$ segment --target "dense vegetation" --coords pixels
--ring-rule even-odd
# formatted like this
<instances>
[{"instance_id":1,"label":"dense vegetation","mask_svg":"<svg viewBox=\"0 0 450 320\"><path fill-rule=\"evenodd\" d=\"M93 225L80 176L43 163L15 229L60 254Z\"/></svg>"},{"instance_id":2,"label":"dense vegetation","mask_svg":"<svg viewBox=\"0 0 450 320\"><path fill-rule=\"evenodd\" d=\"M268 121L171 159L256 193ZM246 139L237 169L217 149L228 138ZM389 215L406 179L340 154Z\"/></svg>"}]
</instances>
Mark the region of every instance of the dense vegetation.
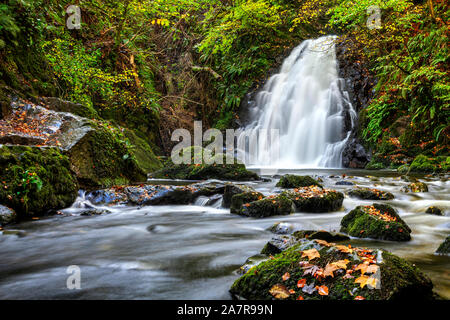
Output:
<instances>
[{"instance_id":1,"label":"dense vegetation","mask_svg":"<svg viewBox=\"0 0 450 320\"><path fill-rule=\"evenodd\" d=\"M83 104L92 110L92 116L129 128L161 154L170 149L170 131L179 127L191 128L193 119L202 119L204 124L222 129L231 125L247 92L266 78L269 69L278 65L280 59L302 40L328 33L340 34L354 60L360 62L377 81L371 101L361 113L361 138L379 154L375 156L376 164L399 166L411 162L419 153L429 157L448 155L450 98L448 32L449 11L447 2L442 0L413 1L405 0L297 0L149 0L145 1L91 0L70 1L44 0L10 0L0 5L0 96L4 101L9 94L27 96L56 96ZM67 29L66 22L72 13L65 13L70 4L81 7L81 29ZM377 4L381 10L381 28L367 28L366 23L368 19L367 7Z\"/></svg>"}]
</instances>

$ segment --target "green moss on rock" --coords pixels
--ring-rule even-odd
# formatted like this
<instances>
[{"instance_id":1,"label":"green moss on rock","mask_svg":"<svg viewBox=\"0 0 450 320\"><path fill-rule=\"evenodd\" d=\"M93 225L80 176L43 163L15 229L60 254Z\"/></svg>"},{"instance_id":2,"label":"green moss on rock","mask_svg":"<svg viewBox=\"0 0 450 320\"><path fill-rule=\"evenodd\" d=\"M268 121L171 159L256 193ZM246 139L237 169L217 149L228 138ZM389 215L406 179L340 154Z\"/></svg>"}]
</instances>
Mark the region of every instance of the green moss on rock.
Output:
<instances>
[{"instance_id":1,"label":"green moss on rock","mask_svg":"<svg viewBox=\"0 0 450 320\"><path fill-rule=\"evenodd\" d=\"M442 254L449 255L450 253L450 236L447 236L447 237L444 242L440 245L436 252L438 254Z\"/></svg>"},{"instance_id":2,"label":"green moss on rock","mask_svg":"<svg viewBox=\"0 0 450 320\"><path fill-rule=\"evenodd\" d=\"M76 198L78 189L78 184L70 169L70 165L68 157L64 155L56 148L46 148L19 146L0 146L0 179L1 183L0 194L0 203L1 203L15 210L19 217L44 214L47 210L64 208L70 206Z\"/></svg>"},{"instance_id":3,"label":"green moss on rock","mask_svg":"<svg viewBox=\"0 0 450 320\"><path fill-rule=\"evenodd\" d=\"M293 175L287 174L280 178L279 182L275 185L278 187L285 188L298 188L311 186L315 186L322 187L322 185L316 180L309 176L303 176Z\"/></svg>"},{"instance_id":4,"label":"green moss on rock","mask_svg":"<svg viewBox=\"0 0 450 320\"><path fill-rule=\"evenodd\" d=\"M342 206L344 195L340 192L333 190L323 189L316 188L304 188L287 191L283 192L282 194L294 202L295 207L296 211L317 213L324 212L330 212L339 210Z\"/></svg>"},{"instance_id":5,"label":"green moss on rock","mask_svg":"<svg viewBox=\"0 0 450 320\"><path fill-rule=\"evenodd\" d=\"M349 196L364 200L390 200L394 199L394 195L392 193L372 188L363 188L359 187L351 190L348 193Z\"/></svg>"},{"instance_id":6,"label":"green moss on rock","mask_svg":"<svg viewBox=\"0 0 450 320\"><path fill-rule=\"evenodd\" d=\"M413 161L410 166L409 173L431 173L448 172L450 167L450 157L442 156L434 158L428 157L422 154L416 157Z\"/></svg>"},{"instance_id":7,"label":"green moss on rock","mask_svg":"<svg viewBox=\"0 0 450 320\"><path fill-rule=\"evenodd\" d=\"M275 298L269 291L276 285L283 285L286 289L285 300L295 300L301 297L306 300L354 300L356 296L361 296L368 300L382 300L415 299L429 300L433 299L432 282L416 267L402 259L385 251L368 250L361 248L353 248L351 253L344 253L334 246L325 246L309 240L304 240L269 260L264 261L253 267L245 274L235 281L229 292L234 296L252 300L271 300ZM350 277L345 277L345 269L334 271L334 277L328 276L319 280L311 274L305 274L305 269L301 264L306 265L311 264L323 270L328 263L348 259L347 271L362 263L361 259L368 251L375 256L379 270L376 278L376 288L366 285L362 288L355 280L359 275L360 271L354 271ZM303 254L303 250L314 249L318 250L320 257L309 261ZM326 286L328 290L328 295L319 295L316 286ZM297 288L297 282L305 278L307 288ZM282 276L289 273L289 278L284 281ZM293 292L287 292L290 288Z\"/></svg>"},{"instance_id":8,"label":"green moss on rock","mask_svg":"<svg viewBox=\"0 0 450 320\"><path fill-rule=\"evenodd\" d=\"M233 213L239 213L243 205L251 202L260 200L264 197L261 193L254 191L250 191L248 192L244 192L236 194L231 197L230 208L230 212Z\"/></svg>"},{"instance_id":9,"label":"green moss on rock","mask_svg":"<svg viewBox=\"0 0 450 320\"><path fill-rule=\"evenodd\" d=\"M392 207L384 204L374 204L371 206L358 206L341 219L341 232L344 232L354 237L364 238L368 238L393 241L409 241L411 238L410 234L411 230Z\"/></svg>"},{"instance_id":10,"label":"green moss on rock","mask_svg":"<svg viewBox=\"0 0 450 320\"><path fill-rule=\"evenodd\" d=\"M144 140L139 137L132 131L128 129L124 129L124 133L126 137L130 141L131 145L129 149L132 156L135 158L138 165L141 168L146 172L152 172L161 168L162 168L162 164L153 151L149 144Z\"/></svg>"},{"instance_id":11,"label":"green moss on rock","mask_svg":"<svg viewBox=\"0 0 450 320\"><path fill-rule=\"evenodd\" d=\"M263 199L244 204L243 204L238 214L250 217L256 217L260 218L272 216L283 215L288 215L294 212L294 208L293 203L290 199L282 195L274 197L270 197Z\"/></svg>"},{"instance_id":12,"label":"green moss on rock","mask_svg":"<svg viewBox=\"0 0 450 320\"><path fill-rule=\"evenodd\" d=\"M414 182L410 184L407 184L409 185L403 187L401 190L406 193L409 192L417 193L422 192L428 192L428 187L425 183L419 182Z\"/></svg>"}]
</instances>

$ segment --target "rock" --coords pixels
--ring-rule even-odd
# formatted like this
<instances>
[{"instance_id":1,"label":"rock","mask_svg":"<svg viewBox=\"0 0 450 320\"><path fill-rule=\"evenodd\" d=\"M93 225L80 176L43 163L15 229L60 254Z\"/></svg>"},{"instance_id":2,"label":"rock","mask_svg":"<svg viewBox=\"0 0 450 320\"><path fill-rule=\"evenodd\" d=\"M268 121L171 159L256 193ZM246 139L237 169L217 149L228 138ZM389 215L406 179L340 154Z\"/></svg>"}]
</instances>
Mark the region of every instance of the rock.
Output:
<instances>
[{"instance_id":1,"label":"rock","mask_svg":"<svg viewBox=\"0 0 450 320\"><path fill-rule=\"evenodd\" d=\"M424 155L418 155L413 161L410 166L408 173L429 173L448 172L450 169L450 156L442 156L434 158L431 158Z\"/></svg>"},{"instance_id":2,"label":"rock","mask_svg":"<svg viewBox=\"0 0 450 320\"><path fill-rule=\"evenodd\" d=\"M285 188L298 188L311 186L315 186L322 187L322 185L317 181L311 177L309 176L300 176L287 174L280 178L279 182L275 185L278 187Z\"/></svg>"},{"instance_id":3,"label":"rock","mask_svg":"<svg viewBox=\"0 0 450 320\"><path fill-rule=\"evenodd\" d=\"M57 148L49 147L44 148L25 146L0 146L0 203L12 208L17 214L19 218L28 216L45 214L49 210L55 210L68 207L75 201L79 189L78 184L70 169L70 163L68 157L63 155Z\"/></svg>"},{"instance_id":4,"label":"rock","mask_svg":"<svg viewBox=\"0 0 450 320\"><path fill-rule=\"evenodd\" d=\"M32 145L30 146L42 145L44 144L46 139L39 137L25 135L13 134L5 134L0 137L0 144L11 145Z\"/></svg>"},{"instance_id":5,"label":"rock","mask_svg":"<svg viewBox=\"0 0 450 320\"><path fill-rule=\"evenodd\" d=\"M437 254L448 255L450 254L450 236L447 236L447 237L444 242L440 245L436 252Z\"/></svg>"},{"instance_id":6,"label":"rock","mask_svg":"<svg viewBox=\"0 0 450 320\"><path fill-rule=\"evenodd\" d=\"M225 186L223 200L223 207L226 208L230 208L231 204L231 199L234 195L243 193L248 192L256 192L253 188L247 185L240 185L228 183Z\"/></svg>"},{"instance_id":7,"label":"rock","mask_svg":"<svg viewBox=\"0 0 450 320\"><path fill-rule=\"evenodd\" d=\"M271 232L280 235L292 234L295 230L295 225L291 223L285 222L280 222L276 223L268 229Z\"/></svg>"},{"instance_id":8,"label":"rock","mask_svg":"<svg viewBox=\"0 0 450 320\"><path fill-rule=\"evenodd\" d=\"M234 298L242 298L250 300L271 300L275 298L291 300L295 300L301 297L306 300L355 300L358 296L368 300L412 300L416 299L427 300L433 300L433 285L430 279L426 276L416 267L405 260L383 250L375 250L363 248L351 248L329 244L320 244L314 240L303 239L299 243L270 259L262 262L250 269L233 283L230 292ZM360 271L355 271L351 275L345 270L354 270L365 261L369 261L372 270L367 270L364 278L360 276ZM304 252L313 249L317 250L318 256L309 260ZM300 282L302 287L298 287L298 281L303 279L304 283ZM360 284L361 280L367 280L366 284ZM333 269L332 264L338 262ZM328 270L324 270L328 264Z\"/></svg>"},{"instance_id":9,"label":"rock","mask_svg":"<svg viewBox=\"0 0 450 320\"><path fill-rule=\"evenodd\" d=\"M384 204L377 204L375 203L371 206L358 206L341 219L341 229L340 231L348 234L353 237L366 238L394 241L407 241L411 240L411 230L392 207Z\"/></svg>"},{"instance_id":10,"label":"rock","mask_svg":"<svg viewBox=\"0 0 450 320\"><path fill-rule=\"evenodd\" d=\"M19 237L20 238L24 237L28 234L24 231L20 230L13 230L9 229L7 230L3 230L2 233L4 235L14 235Z\"/></svg>"},{"instance_id":11,"label":"rock","mask_svg":"<svg viewBox=\"0 0 450 320\"><path fill-rule=\"evenodd\" d=\"M238 214L250 217L254 217L261 218L265 217L283 215L287 215L291 214L295 211L294 206L292 201L286 197L282 195L268 197L260 200L259 200L248 203L243 204Z\"/></svg>"},{"instance_id":12,"label":"rock","mask_svg":"<svg viewBox=\"0 0 450 320\"><path fill-rule=\"evenodd\" d=\"M342 206L344 195L341 193L334 190L324 189L317 187L306 187L302 188L286 191L281 194L293 201L297 212L310 212L315 213L326 212L330 212L339 210Z\"/></svg>"},{"instance_id":13,"label":"rock","mask_svg":"<svg viewBox=\"0 0 450 320\"><path fill-rule=\"evenodd\" d=\"M424 192L428 192L428 188L426 184L421 182L415 182L403 187L402 187L401 191L406 193L411 192L415 193Z\"/></svg>"},{"instance_id":14,"label":"rock","mask_svg":"<svg viewBox=\"0 0 450 320\"><path fill-rule=\"evenodd\" d=\"M406 174L410 169L409 165L408 164L404 164L397 168L397 172L401 173L402 174Z\"/></svg>"},{"instance_id":15,"label":"rock","mask_svg":"<svg viewBox=\"0 0 450 320\"><path fill-rule=\"evenodd\" d=\"M7 118L12 112L11 101L9 97L5 95L1 94L0 95L0 120L3 119ZM2 91L1 89L0 92Z\"/></svg>"},{"instance_id":16,"label":"rock","mask_svg":"<svg viewBox=\"0 0 450 320\"><path fill-rule=\"evenodd\" d=\"M293 233L293 236L297 238L298 239L306 238L311 240L312 239L323 240L329 242L338 242L342 241L351 240L350 239L347 235L339 233L334 232L330 232L323 230L300 230Z\"/></svg>"},{"instance_id":17,"label":"rock","mask_svg":"<svg viewBox=\"0 0 450 320\"><path fill-rule=\"evenodd\" d=\"M425 213L435 215L442 216L444 215L441 208L436 207L432 206L426 209Z\"/></svg>"},{"instance_id":18,"label":"rock","mask_svg":"<svg viewBox=\"0 0 450 320\"><path fill-rule=\"evenodd\" d=\"M383 191L378 189L370 188L364 188L358 187L347 192L349 196L364 200L390 200L394 199L394 195L391 193Z\"/></svg>"},{"instance_id":19,"label":"rock","mask_svg":"<svg viewBox=\"0 0 450 320\"><path fill-rule=\"evenodd\" d=\"M314 239L319 240L323 240L329 242L338 242L343 241L350 240L350 238L343 234L325 231L323 230L300 230L295 232L291 235L280 235L276 236L269 241L262 250L260 254L274 255L286 250L296 244L306 239L312 240Z\"/></svg>"},{"instance_id":20,"label":"rock","mask_svg":"<svg viewBox=\"0 0 450 320\"><path fill-rule=\"evenodd\" d=\"M254 201L260 200L264 198L263 194L260 193L255 191L249 191L251 192L246 192L237 194L231 197L231 201L230 210L231 213L236 213L236 214L240 212L241 208L244 204L250 203Z\"/></svg>"},{"instance_id":21,"label":"rock","mask_svg":"<svg viewBox=\"0 0 450 320\"><path fill-rule=\"evenodd\" d=\"M353 186L354 184L353 182L349 181L342 181L344 180L336 182L336 185L340 185Z\"/></svg>"},{"instance_id":22,"label":"rock","mask_svg":"<svg viewBox=\"0 0 450 320\"><path fill-rule=\"evenodd\" d=\"M255 255L247 259L245 263L241 266L239 270L239 274L244 274L248 272L251 268L268 259L267 255L259 254L257 255Z\"/></svg>"},{"instance_id":23,"label":"rock","mask_svg":"<svg viewBox=\"0 0 450 320\"><path fill-rule=\"evenodd\" d=\"M342 156L342 163L344 167L353 168L359 168L364 169L367 164L370 160L370 156L362 145L358 141L358 139L354 138L353 139L349 139L343 151Z\"/></svg>"},{"instance_id":24,"label":"rock","mask_svg":"<svg viewBox=\"0 0 450 320\"><path fill-rule=\"evenodd\" d=\"M16 214L15 211L5 206L1 205L0 206L0 226L1 226L15 222L16 218Z\"/></svg>"},{"instance_id":25,"label":"rock","mask_svg":"<svg viewBox=\"0 0 450 320\"><path fill-rule=\"evenodd\" d=\"M80 215L83 216L95 216L105 214L110 214L111 212L111 211L104 209L90 209L92 210L87 210L82 212Z\"/></svg>"},{"instance_id":26,"label":"rock","mask_svg":"<svg viewBox=\"0 0 450 320\"><path fill-rule=\"evenodd\" d=\"M373 159L366 165L365 169L368 170L378 170L385 169L387 166L384 164L380 162L378 162L374 159Z\"/></svg>"},{"instance_id":27,"label":"rock","mask_svg":"<svg viewBox=\"0 0 450 320\"><path fill-rule=\"evenodd\" d=\"M90 119L94 118L98 118L97 111L93 107L89 107L82 104L76 103L70 101L66 101L56 97L41 97L39 101L49 109L59 112L65 112L70 113L86 118Z\"/></svg>"}]
</instances>

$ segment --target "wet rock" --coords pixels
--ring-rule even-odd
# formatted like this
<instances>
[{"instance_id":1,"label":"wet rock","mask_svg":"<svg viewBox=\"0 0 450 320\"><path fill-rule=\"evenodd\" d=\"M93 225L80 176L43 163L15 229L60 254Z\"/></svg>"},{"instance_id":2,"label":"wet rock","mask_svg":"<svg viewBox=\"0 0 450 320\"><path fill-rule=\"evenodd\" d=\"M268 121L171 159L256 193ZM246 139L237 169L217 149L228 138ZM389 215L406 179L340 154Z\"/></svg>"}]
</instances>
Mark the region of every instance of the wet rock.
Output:
<instances>
[{"instance_id":1,"label":"wet rock","mask_svg":"<svg viewBox=\"0 0 450 320\"><path fill-rule=\"evenodd\" d=\"M361 248L351 248L329 244L321 244L314 240L303 239L299 243L268 260L261 262L235 281L230 290L233 297L254 300L271 300L275 298L291 300L295 300L301 297L306 300L354 300L358 297L369 300L395 300L400 299L411 300L416 299L433 300L433 285L430 279L421 272L418 268L406 261L386 251ZM361 276L361 271L347 272L356 269L363 261L367 261L371 267L360 280L368 281L363 286L356 279ZM305 254L306 250L317 250L316 256L309 260ZM278 288L283 294L277 295L272 288ZM334 263L336 267L326 270L326 266Z\"/></svg>"},{"instance_id":2,"label":"wet rock","mask_svg":"<svg viewBox=\"0 0 450 320\"><path fill-rule=\"evenodd\" d=\"M4 230L3 229L2 234L6 236L7 235L11 235L16 236L20 238L24 237L28 234L24 231L20 230L16 230L8 229L9 230Z\"/></svg>"},{"instance_id":3,"label":"wet rock","mask_svg":"<svg viewBox=\"0 0 450 320\"><path fill-rule=\"evenodd\" d=\"M0 137L0 144L13 145L42 145L45 143L46 139L38 137L25 135L13 134L5 134Z\"/></svg>"},{"instance_id":4,"label":"wet rock","mask_svg":"<svg viewBox=\"0 0 450 320\"><path fill-rule=\"evenodd\" d=\"M279 182L275 185L278 187L285 188L298 188L311 186L315 186L322 187L322 185L316 180L309 176L300 176L287 174L280 178Z\"/></svg>"},{"instance_id":5,"label":"wet rock","mask_svg":"<svg viewBox=\"0 0 450 320\"><path fill-rule=\"evenodd\" d=\"M267 256L262 254L258 254L247 259L245 263L240 268L238 272L240 274L244 274L246 273L253 267L264 261L265 261L269 258Z\"/></svg>"},{"instance_id":6,"label":"wet rock","mask_svg":"<svg viewBox=\"0 0 450 320\"><path fill-rule=\"evenodd\" d=\"M260 200L264 198L263 194L260 193L255 191L249 191L251 192L246 192L237 194L231 197L231 201L230 210L231 213L239 213L243 205L255 201Z\"/></svg>"},{"instance_id":7,"label":"wet rock","mask_svg":"<svg viewBox=\"0 0 450 320\"><path fill-rule=\"evenodd\" d=\"M90 201L92 204L96 205L105 204L109 205L110 204L122 204L127 202L128 201L128 197L127 195L123 193L117 192L116 191L111 189L112 190L97 190L87 194L86 199Z\"/></svg>"},{"instance_id":8,"label":"wet rock","mask_svg":"<svg viewBox=\"0 0 450 320\"><path fill-rule=\"evenodd\" d=\"M394 199L394 195L392 193L372 188L364 188L358 187L347 192L349 196L364 200L390 200Z\"/></svg>"},{"instance_id":9,"label":"wet rock","mask_svg":"<svg viewBox=\"0 0 450 320\"><path fill-rule=\"evenodd\" d=\"M39 101L43 104L49 109L59 112L66 112L90 119L99 117L95 109L87 106L69 101L66 101L56 97L41 97Z\"/></svg>"},{"instance_id":10,"label":"wet rock","mask_svg":"<svg viewBox=\"0 0 450 320\"><path fill-rule=\"evenodd\" d=\"M312 240L312 239L323 240L329 242L338 242L342 241L351 240L350 239L347 235L339 233L326 231L324 230L300 230L293 233L293 236L297 238L298 239L306 238Z\"/></svg>"},{"instance_id":11,"label":"wet rock","mask_svg":"<svg viewBox=\"0 0 450 320\"><path fill-rule=\"evenodd\" d=\"M435 207L436 206L432 206L426 209L425 213L434 215L443 216L444 214L441 208Z\"/></svg>"},{"instance_id":12,"label":"wet rock","mask_svg":"<svg viewBox=\"0 0 450 320\"><path fill-rule=\"evenodd\" d=\"M285 222L278 222L269 228L269 232L270 231L273 233L280 235L292 234L295 230L295 225L291 223Z\"/></svg>"},{"instance_id":13,"label":"wet rock","mask_svg":"<svg viewBox=\"0 0 450 320\"><path fill-rule=\"evenodd\" d=\"M259 200L248 203L243 204L238 214L250 217L255 217L260 218L272 216L285 215L293 214L294 210L293 202L289 199L282 195L277 196L273 196L269 197Z\"/></svg>"},{"instance_id":14,"label":"wet rock","mask_svg":"<svg viewBox=\"0 0 450 320\"><path fill-rule=\"evenodd\" d=\"M305 187L303 188L296 189L283 192L282 194L294 202L295 207L296 211L317 213L324 212L330 212L339 210L342 206L344 195L341 193L334 190L324 189L317 187Z\"/></svg>"},{"instance_id":15,"label":"wet rock","mask_svg":"<svg viewBox=\"0 0 450 320\"><path fill-rule=\"evenodd\" d=\"M448 236L445 240L439 247L436 252L437 254L448 255L450 254L450 236Z\"/></svg>"},{"instance_id":16,"label":"wet rock","mask_svg":"<svg viewBox=\"0 0 450 320\"><path fill-rule=\"evenodd\" d=\"M0 205L0 226L1 226L15 222L16 218L16 214L14 210L2 205Z\"/></svg>"},{"instance_id":17,"label":"wet rock","mask_svg":"<svg viewBox=\"0 0 450 320\"><path fill-rule=\"evenodd\" d=\"M280 253L286 250L294 245L298 243L298 239L295 237L287 235L279 235L274 237L270 240L268 242L264 247L261 252L261 254L268 255L275 255Z\"/></svg>"},{"instance_id":18,"label":"wet rock","mask_svg":"<svg viewBox=\"0 0 450 320\"><path fill-rule=\"evenodd\" d=\"M358 206L341 219L341 229L340 231L348 234L353 237L366 238L394 241L407 241L411 240L411 230L407 224L401 219L396 210L389 206L384 204L377 204L375 203L371 206Z\"/></svg>"},{"instance_id":19,"label":"wet rock","mask_svg":"<svg viewBox=\"0 0 450 320\"><path fill-rule=\"evenodd\" d=\"M351 168L358 168L363 169L369 163L370 159L370 155L365 149L359 142L357 138L352 138L354 139L349 139L343 151L342 156L342 163L344 167Z\"/></svg>"},{"instance_id":20,"label":"wet rock","mask_svg":"<svg viewBox=\"0 0 450 320\"><path fill-rule=\"evenodd\" d=\"M354 184L354 183L350 181L345 181L344 180L336 182L336 186L337 185L353 186Z\"/></svg>"},{"instance_id":21,"label":"wet rock","mask_svg":"<svg viewBox=\"0 0 450 320\"><path fill-rule=\"evenodd\" d=\"M428 187L425 183L421 182L415 182L403 187L402 187L401 191L406 193L411 192L415 193L424 192L428 192Z\"/></svg>"},{"instance_id":22,"label":"wet rock","mask_svg":"<svg viewBox=\"0 0 450 320\"><path fill-rule=\"evenodd\" d=\"M110 214L111 212L111 211L104 209L90 209L92 210L87 210L82 212L80 215L83 216L95 216L105 214Z\"/></svg>"},{"instance_id":23,"label":"wet rock","mask_svg":"<svg viewBox=\"0 0 450 320\"><path fill-rule=\"evenodd\" d=\"M247 192L256 192L253 188L247 185L227 183L224 188L223 205L224 208L230 208L231 204L231 200L233 196L239 194Z\"/></svg>"}]
</instances>

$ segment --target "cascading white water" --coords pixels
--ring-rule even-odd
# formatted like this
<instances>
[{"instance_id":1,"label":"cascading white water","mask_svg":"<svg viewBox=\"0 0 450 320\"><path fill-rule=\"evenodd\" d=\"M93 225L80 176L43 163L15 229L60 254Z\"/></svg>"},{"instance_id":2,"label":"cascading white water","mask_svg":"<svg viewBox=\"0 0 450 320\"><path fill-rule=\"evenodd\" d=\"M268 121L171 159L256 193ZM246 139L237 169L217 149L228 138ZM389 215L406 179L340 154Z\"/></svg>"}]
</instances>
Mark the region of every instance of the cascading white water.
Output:
<instances>
[{"instance_id":1,"label":"cascading white water","mask_svg":"<svg viewBox=\"0 0 450 320\"><path fill-rule=\"evenodd\" d=\"M348 97L348 93L343 90L344 80L338 77L337 62L334 42L336 36L326 36L313 40L307 40L293 50L289 57L285 60L279 73L271 77L265 86L256 96L254 106L250 108L250 116L253 122L242 130L238 136L238 149L242 160L249 167L297 168L301 167L306 168L330 167L337 168L342 167L342 152L350 135L351 129L346 130L344 124L346 115L350 117L352 128L356 115ZM274 129L279 131L279 138L274 134ZM247 150L245 157L242 150Z\"/></svg>"}]
</instances>

